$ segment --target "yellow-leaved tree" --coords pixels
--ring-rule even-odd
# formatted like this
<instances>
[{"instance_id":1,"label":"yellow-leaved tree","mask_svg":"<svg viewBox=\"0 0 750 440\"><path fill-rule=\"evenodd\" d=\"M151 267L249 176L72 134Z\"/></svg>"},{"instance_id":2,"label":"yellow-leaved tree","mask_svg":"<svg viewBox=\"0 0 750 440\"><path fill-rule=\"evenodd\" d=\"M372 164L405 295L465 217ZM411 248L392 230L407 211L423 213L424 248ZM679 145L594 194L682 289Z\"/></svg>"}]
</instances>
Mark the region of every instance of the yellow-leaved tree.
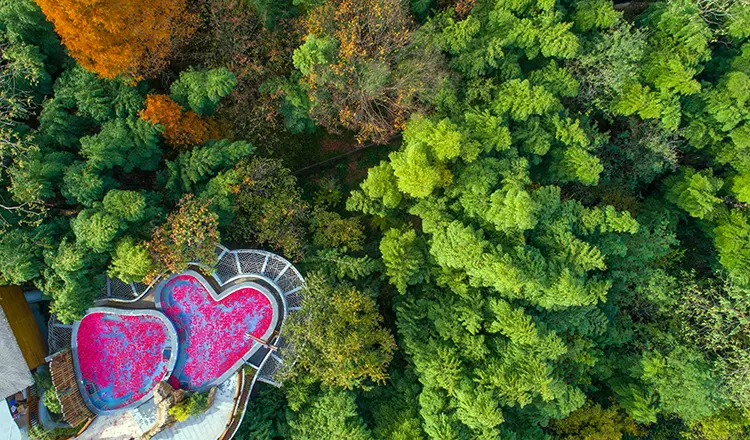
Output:
<instances>
[{"instance_id":1,"label":"yellow-leaved tree","mask_svg":"<svg viewBox=\"0 0 750 440\"><path fill-rule=\"evenodd\" d=\"M122 75L135 79L152 76L164 67L175 47L192 34L197 20L196 16L187 10L187 0L36 0L44 13L54 26L71 55L84 67L106 78L112 78Z\"/></svg>"}]
</instances>

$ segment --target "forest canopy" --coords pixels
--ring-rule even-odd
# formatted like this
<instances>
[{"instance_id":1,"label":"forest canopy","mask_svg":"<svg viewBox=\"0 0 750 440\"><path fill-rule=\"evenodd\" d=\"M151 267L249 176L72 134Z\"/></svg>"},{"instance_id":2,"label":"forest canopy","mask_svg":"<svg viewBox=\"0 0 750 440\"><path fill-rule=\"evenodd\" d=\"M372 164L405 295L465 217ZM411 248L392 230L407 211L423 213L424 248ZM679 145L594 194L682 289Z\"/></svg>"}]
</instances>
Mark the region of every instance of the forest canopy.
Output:
<instances>
[{"instance_id":1,"label":"forest canopy","mask_svg":"<svg viewBox=\"0 0 750 440\"><path fill-rule=\"evenodd\" d=\"M308 279L301 318L287 325L298 358L281 389L262 387L251 401L237 439L417 439L604 440L635 439L738 440L750 438L750 0L659 0L616 5L606 0L171 0L0 0L0 284L39 289L51 298L50 312L64 324L79 320L100 294L107 276L146 285L162 273L180 271L195 259L211 263L216 245L271 250L294 262Z\"/></svg>"}]
</instances>

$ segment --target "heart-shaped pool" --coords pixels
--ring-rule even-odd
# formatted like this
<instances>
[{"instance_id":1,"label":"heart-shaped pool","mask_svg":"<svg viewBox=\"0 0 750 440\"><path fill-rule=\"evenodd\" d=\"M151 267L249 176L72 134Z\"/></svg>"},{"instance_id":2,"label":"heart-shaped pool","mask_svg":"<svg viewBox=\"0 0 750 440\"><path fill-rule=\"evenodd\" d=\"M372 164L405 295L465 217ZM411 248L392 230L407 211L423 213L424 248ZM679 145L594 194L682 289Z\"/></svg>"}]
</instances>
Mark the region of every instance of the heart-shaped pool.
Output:
<instances>
[{"instance_id":1,"label":"heart-shaped pool","mask_svg":"<svg viewBox=\"0 0 750 440\"><path fill-rule=\"evenodd\" d=\"M170 375L176 360L174 350L177 346L177 333L171 322L160 312L153 310L130 310L106 308L92 308L85 317L73 327L73 339L74 360L79 376L82 395L92 409L99 413L105 413L143 402L151 397L151 391L157 383Z\"/></svg>"},{"instance_id":2,"label":"heart-shaped pool","mask_svg":"<svg viewBox=\"0 0 750 440\"><path fill-rule=\"evenodd\" d=\"M271 336L278 320L278 304L265 288L254 282L245 282L227 287L218 294L199 272L187 271L169 278L158 285L155 292L156 306L174 323L178 333L179 351L170 382L174 386L193 391L203 391L223 381L237 370L260 346L251 336L266 340Z\"/></svg>"}]
</instances>

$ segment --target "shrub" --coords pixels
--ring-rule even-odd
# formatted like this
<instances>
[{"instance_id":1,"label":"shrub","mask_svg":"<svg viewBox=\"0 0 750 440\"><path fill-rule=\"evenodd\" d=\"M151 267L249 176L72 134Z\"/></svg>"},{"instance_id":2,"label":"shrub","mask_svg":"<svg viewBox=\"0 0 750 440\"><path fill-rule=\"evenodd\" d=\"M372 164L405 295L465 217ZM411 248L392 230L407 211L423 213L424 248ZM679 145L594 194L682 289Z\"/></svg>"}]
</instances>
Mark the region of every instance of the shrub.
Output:
<instances>
[{"instance_id":1,"label":"shrub","mask_svg":"<svg viewBox=\"0 0 750 440\"><path fill-rule=\"evenodd\" d=\"M195 393L190 395L183 401L174 406L168 410L169 415L173 416L177 420L181 422L186 420L191 416L199 414L207 410L209 406L208 403L208 392L204 393Z\"/></svg>"},{"instance_id":2,"label":"shrub","mask_svg":"<svg viewBox=\"0 0 750 440\"><path fill-rule=\"evenodd\" d=\"M57 393L54 388L49 388L44 392L43 397L43 401L44 405L51 413L58 414L62 414L62 406Z\"/></svg>"}]
</instances>

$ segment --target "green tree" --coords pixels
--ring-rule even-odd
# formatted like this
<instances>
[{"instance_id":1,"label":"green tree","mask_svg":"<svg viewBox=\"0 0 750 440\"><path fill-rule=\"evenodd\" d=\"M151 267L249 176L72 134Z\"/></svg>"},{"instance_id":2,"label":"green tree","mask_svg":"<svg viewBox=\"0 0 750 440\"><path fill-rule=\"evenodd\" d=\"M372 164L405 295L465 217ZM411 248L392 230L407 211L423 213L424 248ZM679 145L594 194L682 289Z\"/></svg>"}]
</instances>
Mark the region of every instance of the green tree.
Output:
<instances>
[{"instance_id":1,"label":"green tree","mask_svg":"<svg viewBox=\"0 0 750 440\"><path fill-rule=\"evenodd\" d=\"M363 226L357 217L345 218L341 217L338 213L319 208L314 209L310 218L310 226L312 233L312 242L314 246L325 248L335 248L344 247L353 251L362 251L364 238Z\"/></svg>"},{"instance_id":2,"label":"green tree","mask_svg":"<svg viewBox=\"0 0 750 440\"><path fill-rule=\"evenodd\" d=\"M117 278L127 283L143 281L154 269L154 263L151 255L145 245L141 243L137 243L130 237L125 237L117 242L114 249L111 263L108 270L108 274L112 277Z\"/></svg>"},{"instance_id":3,"label":"green tree","mask_svg":"<svg viewBox=\"0 0 750 440\"><path fill-rule=\"evenodd\" d=\"M132 85L123 80L112 80L102 78L78 65L72 67L64 72L54 85L55 98L59 100L66 109L73 110L81 117L90 118L100 124L118 118L136 117L140 111L144 107L145 83Z\"/></svg>"},{"instance_id":4,"label":"green tree","mask_svg":"<svg viewBox=\"0 0 750 440\"><path fill-rule=\"evenodd\" d=\"M51 310L62 323L69 323L82 318L86 310L94 305L94 300L101 292L104 287L104 264L107 258L102 254L93 252L79 243L74 243L63 240L56 249L46 250L44 256L46 267L42 277L36 285L39 289L52 296Z\"/></svg>"},{"instance_id":5,"label":"green tree","mask_svg":"<svg viewBox=\"0 0 750 440\"><path fill-rule=\"evenodd\" d=\"M348 283L331 283L320 274L312 273L307 275L301 312L290 316L286 324L288 341L295 349L297 367L328 384L349 388L366 387L373 382L383 382L387 377L386 370L395 349L395 341L389 330L381 326L382 320L374 300Z\"/></svg>"},{"instance_id":6,"label":"green tree","mask_svg":"<svg viewBox=\"0 0 750 440\"><path fill-rule=\"evenodd\" d=\"M81 137L86 135L88 130L92 129L94 122L89 118L70 111L70 108L66 107L61 99L50 99L44 103L39 118L38 138L40 146L55 148L63 147L67 148L79 146Z\"/></svg>"},{"instance_id":7,"label":"green tree","mask_svg":"<svg viewBox=\"0 0 750 440\"><path fill-rule=\"evenodd\" d=\"M390 163L384 161L368 170L368 179L363 182L361 186L363 193L353 192L347 202L347 207L351 210L358 210L368 214L374 214L385 215L389 209L396 208L404 198L403 194L399 190L397 186L397 181ZM372 197L364 197L368 195Z\"/></svg>"},{"instance_id":8,"label":"green tree","mask_svg":"<svg viewBox=\"0 0 750 440\"><path fill-rule=\"evenodd\" d=\"M11 194L14 201L23 204L32 204L38 200L50 200L56 196L56 190L63 178L66 168L72 161L72 154L65 152L61 152L38 150L31 150L23 160L13 162L7 170L10 182L8 190Z\"/></svg>"},{"instance_id":9,"label":"green tree","mask_svg":"<svg viewBox=\"0 0 750 440\"><path fill-rule=\"evenodd\" d=\"M685 340L695 344L710 358L715 360L713 369L716 376L721 377L723 392L738 408L745 407L750 400L750 390L744 377L750 363L746 342L750 333L750 305L747 300L748 296L748 289L730 279L722 280L696 280L694 274L684 274L676 310L681 324L681 334Z\"/></svg>"},{"instance_id":10,"label":"green tree","mask_svg":"<svg viewBox=\"0 0 750 440\"><path fill-rule=\"evenodd\" d=\"M750 223L746 214L738 210L733 210L726 215L720 217L714 230L715 237L714 242L719 258L720 264L738 281L744 283L750 282L750 247L749 243L750 233Z\"/></svg>"},{"instance_id":11,"label":"green tree","mask_svg":"<svg viewBox=\"0 0 750 440\"><path fill-rule=\"evenodd\" d=\"M615 113L629 115L637 112L641 118L658 118L664 127L674 131L679 125L683 113L679 101L680 96L691 95L700 91L701 85L695 78L701 69L700 64L710 58L709 43L712 37L712 32L707 21L701 17L701 10L694 2L685 0L673 2L658 2L650 6L640 19L651 31L647 42L649 48L640 67L639 77L626 89L626 96L614 105Z\"/></svg>"},{"instance_id":12,"label":"green tree","mask_svg":"<svg viewBox=\"0 0 750 440\"><path fill-rule=\"evenodd\" d=\"M612 4L606 1L598 0L585 0L574 4L575 10L573 17L577 27L583 31L587 31L595 28L604 29L612 27L619 23L621 14L617 11L615 11Z\"/></svg>"},{"instance_id":13,"label":"green tree","mask_svg":"<svg viewBox=\"0 0 750 440\"><path fill-rule=\"evenodd\" d=\"M137 222L142 220L146 214L147 202L145 196L139 192L113 189L106 193L102 201L103 207L105 210L123 221L132 222Z\"/></svg>"},{"instance_id":14,"label":"green tree","mask_svg":"<svg viewBox=\"0 0 750 440\"><path fill-rule=\"evenodd\" d=\"M624 384L613 382L613 390L617 396L617 400L620 404L637 423L649 424L657 422L658 407L658 397L653 389L645 389L645 387L637 385L633 383Z\"/></svg>"},{"instance_id":15,"label":"green tree","mask_svg":"<svg viewBox=\"0 0 750 440\"><path fill-rule=\"evenodd\" d=\"M304 75L310 75L317 65L323 65L334 62L338 48L338 43L334 38L318 37L314 35L308 35L304 42L294 53L293 58L295 67Z\"/></svg>"},{"instance_id":16,"label":"green tree","mask_svg":"<svg viewBox=\"0 0 750 440\"><path fill-rule=\"evenodd\" d=\"M592 155L582 148L569 148L563 154L559 164L558 172L562 181L579 181L586 185L597 185L600 175L604 169L598 158Z\"/></svg>"},{"instance_id":17,"label":"green tree","mask_svg":"<svg viewBox=\"0 0 750 440\"><path fill-rule=\"evenodd\" d=\"M79 244L86 248L99 253L110 251L114 245L114 241L119 234L123 225L121 220L109 213L91 209L87 209L80 212L71 222L71 227Z\"/></svg>"},{"instance_id":18,"label":"green tree","mask_svg":"<svg viewBox=\"0 0 750 440\"><path fill-rule=\"evenodd\" d=\"M321 272L328 277L339 280L358 280L363 279L381 270L382 266L380 260L372 258L368 255L360 256L356 256L349 254L343 249L320 249L311 255L309 252L301 262L304 267L308 267Z\"/></svg>"},{"instance_id":19,"label":"green tree","mask_svg":"<svg viewBox=\"0 0 750 440\"><path fill-rule=\"evenodd\" d=\"M95 201L100 201L103 197L105 192L116 185L116 181L108 176L99 174L89 163L77 161L65 169L61 190L61 194L65 197L70 204L80 204L84 206L91 207Z\"/></svg>"},{"instance_id":20,"label":"green tree","mask_svg":"<svg viewBox=\"0 0 750 440\"><path fill-rule=\"evenodd\" d=\"M395 152L390 155L392 169L397 181L398 189L409 196L421 198L428 196L437 188L447 185L452 180L452 175L444 165L447 160L456 158L461 152L461 135L451 125L449 121L445 120L435 123L427 119L416 117L411 121L405 133L405 148L401 151Z\"/></svg>"},{"instance_id":21,"label":"green tree","mask_svg":"<svg viewBox=\"0 0 750 440\"><path fill-rule=\"evenodd\" d=\"M391 282L401 294L406 294L407 286L419 284L429 279L424 244L420 242L416 232L411 229L405 230L389 229L384 235L380 243L380 250L386 270L386 274Z\"/></svg>"},{"instance_id":22,"label":"green tree","mask_svg":"<svg viewBox=\"0 0 750 440\"><path fill-rule=\"evenodd\" d=\"M253 158L239 163L237 167L237 182L232 192L235 194L235 208L236 218L228 234L233 240L261 244L266 244L282 253L285 257L296 260L302 257L304 239L306 232L305 224L309 214L309 206L303 199L295 177L278 160Z\"/></svg>"},{"instance_id":23,"label":"green tree","mask_svg":"<svg viewBox=\"0 0 750 440\"><path fill-rule=\"evenodd\" d=\"M42 249L50 246L51 233L43 234L44 230L35 231L27 229L16 228L3 232L0 238L0 275L0 284L20 285L33 280L40 275L44 267L44 261L42 255Z\"/></svg>"},{"instance_id":24,"label":"green tree","mask_svg":"<svg viewBox=\"0 0 750 440\"><path fill-rule=\"evenodd\" d=\"M668 413L675 413L684 420L691 422L710 415L721 406L722 402L718 392L718 382L711 372L709 365L705 359L699 352L683 347L678 347L666 354L656 351L646 352L641 362L643 380L655 389L659 396L659 405L662 410Z\"/></svg>"},{"instance_id":25,"label":"green tree","mask_svg":"<svg viewBox=\"0 0 750 440\"><path fill-rule=\"evenodd\" d=\"M286 407L287 403L282 392L280 390L270 387L260 389L253 399L249 400L243 421L236 434L236 438L243 440L273 440L279 438L285 438L289 437Z\"/></svg>"},{"instance_id":26,"label":"green tree","mask_svg":"<svg viewBox=\"0 0 750 440\"><path fill-rule=\"evenodd\" d=\"M30 112L43 94L51 92L51 77L45 69L44 57L37 47L20 43L12 44L5 41L6 36L0 33L0 46L2 50L0 69L0 115L4 125L11 124L12 120L24 120L30 116Z\"/></svg>"},{"instance_id":27,"label":"green tree","mask_svg":"<svg viewBox=\"0 0 750 440\"><path fill-rule=\"evenodd\" d=\"M194 148L180 154L175 161L168 161L165 187L175 194L191 193L196 186L206 181L208 176L213 176L232 167L254 151L254 147L245 141L232 142L228 140L208 141L204 146Z\"/></svg>"},{"instance_id":28,"label":"green tree","mask_svg":"<svg viewBox=\"0 0 750 440\"><path fill-rule=\"evenodd\" d=\"M644 56L647 35L645 30L620 20L615 26L584 40L580 57L567 61L580 85L577 98L581 106L594 106L607 114L612 113L613 100L626 94L632 83L632 72L636 71ZM576 26L584 28L596 25L590 21L600 14L606 19L612 16L612 4L600 6L605 2L594 1L602 8L604 13L589 10L585 6L591 2L576 3ZM634 108L626 109L626 112L639 110L643 107L637 104ZM650 110L643 110L647 115ZM616 102L626 105L623 101Z\"/></svg>"},{"instance_id":29,"label":"green tree","mask_svg":"<svg viewBox=\"0 0 750 440\"><path fill-rule=\"evenodd\" d=\"M384 385L375 388L371 391L363 393L358 397L362 411L367 423L372 429L374 439L413 440L426 439L422 426L422 422L419 412L419 395L421 388L414 373L408 368L392 365L390 370L388 382Z\"/></svg>"},{"instance_id":30,"label":"green tree","mask_svg":"<svg viewBox=\"0 0 750 440\"><path fill-rule=\"evenodd\" d=\"M367 440L372 439L370 432L357 412L357 407L354 394L349 391L333 388L325 388L317 395L311 403L300 410L297 416L289 421L291 429L291 438L296 440L335 439Z\"/></svg>"},{"instance_id":31,"label":"green tree","mask_svg":"<svg viewBox=\"0 0 750 440\"><path fill-rule=\"evenodd\" d=\"M40 51L50 61L48 65L51 73L64 63L67 57L53 26L45 17L41 10L33 0L19 0L17 1L5 1L0 4L0 28L11 43L24 43L38 47Z\"/></svg>"},{"instance_id":32,"label":"green tree","mask_svg":"<svg viewBox=\"0 0 750 440\"><path fill-rule=\"evenodd\" d=\"M671 178L666 179L665 183L668 188L666 195L667 200L675 204L686 211L692 216L701 219L707 218L721 201L715 194L723 187L723 182L721 179L714 177L711 170L697 171L691 168L683 168L680 174Z\"/></svg>"},{"instance_id":33,"label":"green tree","mask_svg":"<svg viewBox=\"0 0 750 440\"><path fill-rule=\"evenodd\" d=\"M246 0L246 4L250 5L254 9L261 19L265 27L271 29L275 29L279 21L291 17L295 16L300 13L297 7L301 2L297 1L286 0L282 1L262 0Z\"/></svg>"},{"instance_id":34,"label":"green tree","mask_svg":"<svg viewBox=\"0 0 750 440\"><path fill-rule=\"evenodd\" d=\"M184 108L189 109L200 115L206 116L214 114L221 98L231 93L237 83L237 77L227 68L221 68L206 70L196 70L191 68L181 72L179 79L170 86L170 96Z\"/></svg>"},{"instance_id":35,"label":"green tree","mask_svg":"<svg viewBox=\"0 0 750 440\"><path fill-rule=\"evenodd\" d=\"M132 118L126 119L116 119L103 123L101 132L95 135L81 138L81 155L85 157L90 165L97 169L111 169L117 166L122 168L126 172L131 172L137 169L152 171L158 168L161 155L156 129L149 123L139 118Z\"/></svg>"},{"instance_id":36,"label":"green tree","mask_svg":"<svg viewBox=\"0 0 750 440\"><path fill-rule=\"evenodd\" d=\"M746 203L750 203L750 173L745 173L734 176L732 181L732 185L731 189L736 195L737 199L741 202Z\"/></svg>"}]
</instances>

